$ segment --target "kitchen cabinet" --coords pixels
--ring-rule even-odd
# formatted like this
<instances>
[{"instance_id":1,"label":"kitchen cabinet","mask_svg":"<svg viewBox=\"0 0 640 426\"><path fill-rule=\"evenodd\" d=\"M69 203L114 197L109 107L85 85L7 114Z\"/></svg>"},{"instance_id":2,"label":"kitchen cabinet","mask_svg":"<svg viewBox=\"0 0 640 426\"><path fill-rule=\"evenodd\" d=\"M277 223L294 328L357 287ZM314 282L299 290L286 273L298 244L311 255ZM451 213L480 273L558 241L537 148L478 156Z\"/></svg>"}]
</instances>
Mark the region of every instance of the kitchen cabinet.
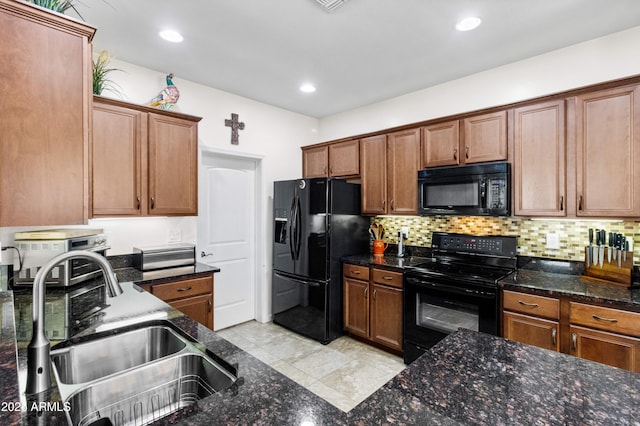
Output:
<instances>
[{"instance_id":1,"label":"kitchen cabinet","mask_svg":"<svg viewBox=\"0 0 640 426\"><path fill-rule=\"evenodd\" d=\"M555 351L559 351L560 346L559 301L558 299L503 290L503 337L509 339Z\"/></svg>"},{"instance_id":2,"label":"kitchen cabinet","mask_svg":"<svg viewBox=\"0 0 640 426\"><path fill-rule=\"evenodd\" d=\"M176 113L162 111L95 96L94 101L93 116L92 169L92 216L98 216L197 215L197 124L200 118Z\"/></svg>"},{"instance_id":3,"label":"kitchen cabinet","mask_svg":"<svg viewBox=\"0 0 640 426\"><path fill-rule=\"evenodd\" d=\"M360 144L362 195L362 214L374 214L417 215L417 173L420 167L420 129L411 129L383 135L361 139Z\"/></svg>"},{"instance_id":4,"label":"kitchen cabinet","mask_svg":"<svg viewBox=\"0 0 640 426\"><path fill-rule=\"evenodd\" d=\"M423 136L421 168L441 166L447 166L507 160L507 111L499 111L426 126L422 129Z\"/></svg>"},{"instance_id":5,"label":"kitchen cabinet","mask_svg":"<svg viewBox=\"0 0 640 426\"><path fill-rule=\"evenodd\" d=\"M350 140L327 145L308 147L303 147L303 177L307 178L328 177L339 177L356 176L360 174L360 165L359 140Z\"/></svg>"},{"instance_id":6,"label":"kitchen cabinet","mask_svg":"<svg viewBox=\"0 0 640 426\"><path fill-rule=\"evenodd\" d=\"M575 302L570 302L570 311L571 354L594 361L633 371L640 372L640 313L632 312Z\"/></svg>"},{"instance_id":7,"label":"kitchen cabinet","mask_svg":"<svg viewBox=\"0 0 640 426\"><path fill-rule=\"evenodd\" d=\"M156 284L143 284L141 287L155 296L169 304L194 320L213 330L214 325L213 308L213 286L214 284L213 275L209 276L179 280L174 280Z\"/></svg>"},{"instance_id":8,"label":"kitchen cabinet","mask_svg":"<svg viewBox=\"0 0 640 426\"><path fill-rule=\"evenodd\" d=\"M350 334L362 337L366 340L396 351L402 351L402 274L378 268L347 264L343 264L344 317L344 327Z\"/></svg>"},{"instance_id":9,"label":"kitchen cabinet","mask_svg":"<svg viewBox=\"0 0 640 426\"><path fill-rule=\"evenodd\" d=\"M514 214L526 216L566 216L566 145L565 118L565 101L561 99L517 108L514 111L514 169L513 177L514 187Z\"/></svg>"},{"instance_id":10,"label":"kitchen cabinet","mask_svg":"<svg viewBox=\"0 0 640 426\"><path fill-rule=\"evenodd\" d=\"M0 66L2 73L0 136L0 226L63 225L86 223L88 219L89 185L89 173L86 161L88 154L91 99L91 41L96 29L77 21L22 2L0 0Z\"/></svg>"},{"instance_id":11,"label":"kitchen cabinet","mask_svg":"<svg viewBox=\"0 0 640 426\"><path fill-rule=\"evenodd\" d=\"M598 91L577 96L570 99L573 114L568 114L575 122L570 130L575 135L576 187L576 215L580 217L640 217L640 135L640 86L634 85Z\"/></svg>"}]
</instances>

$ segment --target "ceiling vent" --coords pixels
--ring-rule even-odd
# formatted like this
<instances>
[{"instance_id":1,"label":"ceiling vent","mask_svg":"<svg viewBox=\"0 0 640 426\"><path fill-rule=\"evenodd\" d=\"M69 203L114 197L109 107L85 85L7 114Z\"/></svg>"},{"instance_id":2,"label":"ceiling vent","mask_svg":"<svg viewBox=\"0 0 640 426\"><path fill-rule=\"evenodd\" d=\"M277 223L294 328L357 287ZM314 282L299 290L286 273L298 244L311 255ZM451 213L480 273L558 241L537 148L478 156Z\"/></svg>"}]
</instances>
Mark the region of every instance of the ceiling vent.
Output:
<instances>
[{"instance_id":1,"label":"ceiling vent","mask_svg":"<svg viewBox=\"0 0 640 426\"><path fill-rule=\"evenodd\" d=\"M315 0L324 10L328 12L332 12L344 4L346 0Z\"/></svg>"}]
</instances>

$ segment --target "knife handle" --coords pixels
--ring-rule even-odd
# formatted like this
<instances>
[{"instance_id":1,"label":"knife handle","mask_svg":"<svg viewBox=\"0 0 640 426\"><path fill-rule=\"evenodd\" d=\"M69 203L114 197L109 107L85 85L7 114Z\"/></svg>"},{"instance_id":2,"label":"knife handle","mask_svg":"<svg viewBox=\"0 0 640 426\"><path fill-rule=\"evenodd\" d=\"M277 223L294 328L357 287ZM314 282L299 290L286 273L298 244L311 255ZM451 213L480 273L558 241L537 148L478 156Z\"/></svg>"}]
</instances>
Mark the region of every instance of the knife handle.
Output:
<instances>
[{"instance_id":1,"label":"knife handle","mask_svg":"<svg viewBox=\"0 0 640 426\"><path fill-rule=\"evenodd\" d=\"M598 229L595 230L596 241L596 245L600 245L600 230Z\"/></svg>"},{"instance_id":2,"label":"knife handle","mask_svg":"<svg viewBox=\"0 0 640 426\"><path fill-rule=\"evenodd\" d=\"M593 230L591 227L588 231L589 238L589 242L592 243L593 241Z\"/></svg>"}]
</instances>

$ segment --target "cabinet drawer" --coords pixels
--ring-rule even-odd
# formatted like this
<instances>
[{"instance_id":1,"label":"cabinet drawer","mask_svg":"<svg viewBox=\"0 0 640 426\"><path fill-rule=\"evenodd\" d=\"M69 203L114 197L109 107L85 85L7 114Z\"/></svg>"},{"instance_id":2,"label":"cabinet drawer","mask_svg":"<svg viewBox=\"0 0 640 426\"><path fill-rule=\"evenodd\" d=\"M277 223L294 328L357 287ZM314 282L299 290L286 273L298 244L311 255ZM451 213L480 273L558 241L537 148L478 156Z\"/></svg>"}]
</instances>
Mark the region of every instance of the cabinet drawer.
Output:
<instances>
[{"instance_id":1,"label":"cabinet drawer","mask_svg":"<svg viewBox=\"0 0 640 426\"><path fill-rule=\"evenodd\" d=\"M365 266L356 265L350 264L343 264L343 276L347 277L360 280L369 281L369 267Z\"/></svg>"},{"instance_id":2,"label":"cabinet drawer","mask_svg":"<svg viewBox=\"0 0 640 426\"><path fill-rule=\"evenodd\" d=\"M503 293L503 308L506 310L554 319L559 319L559 301L558 299L541 296L522 293L505 290Z\"/></svg>"},{"instance_id":3,"label":"cabinet drawer","mask_svg":"<svg viewBox=\"0 0 640 426\"><path fill-rule=\"evenodd\" d=\"M374 268L373 267L372 272L373 282L380 284L385 285L401 288L403 287L403 274L386 270Z\"/></svg>"},{"instance_id":4,"label":"cabinet drawer","mask_svg":"<svg viewBox=\"0 0 640 426\"><path fill-rule=\"evenodd\" d=\"M165 301L180 299L213 292L213 281L212 277L205 277L153 285L151 287L151 293L157 297Z\"/></svg>"},{"instance_id":5,"label":"cabinet drawer","mask_svg":"<svg viewBox=\"0 0 640 426\"><path fill-rule=\"evenodd\" d=\"M574 302L570 302L570 323L626 335L640 337L640 313L626 311Z\"/></svg>"}]
</instances>

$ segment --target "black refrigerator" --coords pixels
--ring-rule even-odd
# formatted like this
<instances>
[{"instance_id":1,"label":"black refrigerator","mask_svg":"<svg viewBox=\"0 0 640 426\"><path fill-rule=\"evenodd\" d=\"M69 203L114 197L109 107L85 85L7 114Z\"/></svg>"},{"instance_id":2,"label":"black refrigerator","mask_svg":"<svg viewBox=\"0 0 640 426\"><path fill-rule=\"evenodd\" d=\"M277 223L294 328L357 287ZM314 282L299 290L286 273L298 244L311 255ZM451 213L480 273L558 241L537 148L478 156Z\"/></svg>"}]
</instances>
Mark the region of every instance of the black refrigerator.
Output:
<instances>
[{"instance_id":1,"label":"black refrigerator","mask_svg":"<svg viewBox=\"0 0 640 426\"><path fill-rule=\"evenodd\" d=\"M337 179L318 178L274 182L274 221L272 299L273 322L286 328L326 344L343 334L343 298L341 265L340 258L345 255L366 253L369 249L369 219L361 216L360 185Z\"/></svg>"}]
</instances>

